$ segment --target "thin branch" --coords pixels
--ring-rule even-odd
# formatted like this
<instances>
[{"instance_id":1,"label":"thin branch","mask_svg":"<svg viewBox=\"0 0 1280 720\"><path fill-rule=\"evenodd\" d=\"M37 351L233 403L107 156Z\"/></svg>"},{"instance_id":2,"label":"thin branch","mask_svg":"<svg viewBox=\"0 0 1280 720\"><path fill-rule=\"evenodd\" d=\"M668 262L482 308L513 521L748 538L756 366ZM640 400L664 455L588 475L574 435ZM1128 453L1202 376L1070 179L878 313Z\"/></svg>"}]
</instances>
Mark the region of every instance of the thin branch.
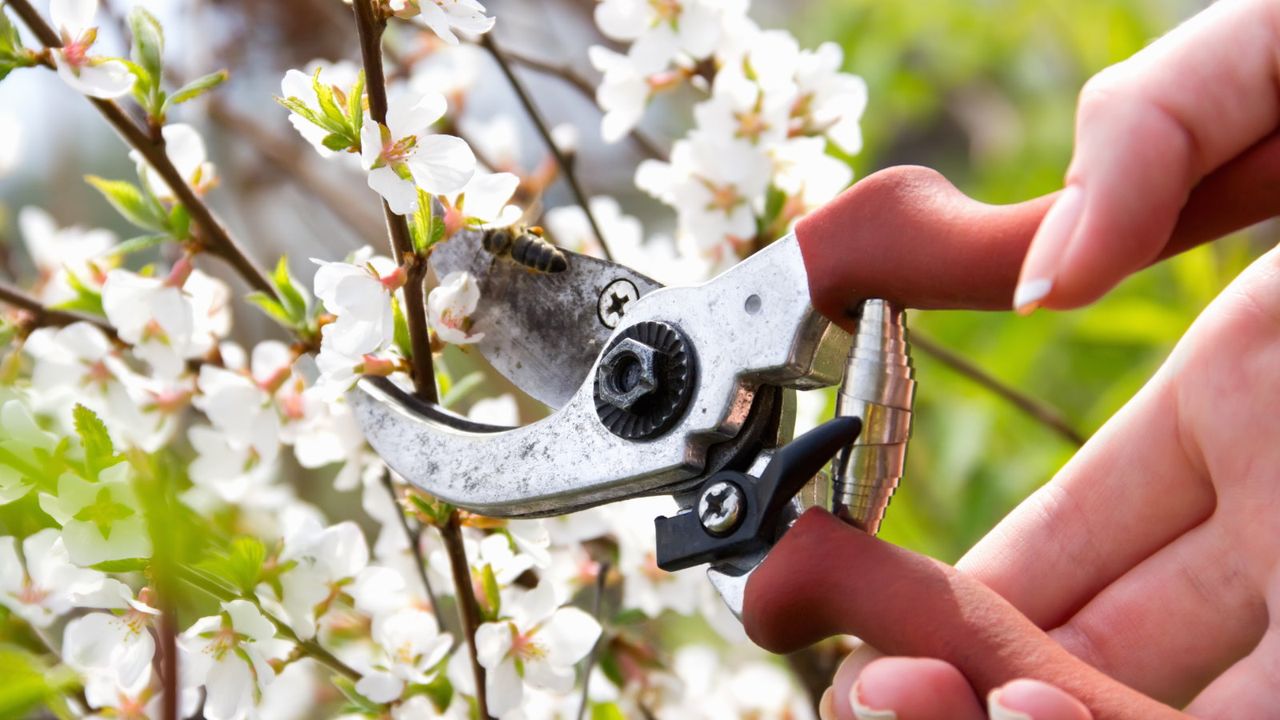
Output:
<instances>
[{"instance_id":1,"label":"thin branch","mask_svg":"<svg viewBox=\"0 0 1280 720\"><path fill-rule=\"evenodd\" d=\"M255 289L274 297L275 291L265 272L254 263L223 226L206 203L198 196L168 157L162 140L153 139L128 116L115 101L96 98L87 98L127 144L137 150L148 163L173 191L179 203L185 207L193 222L200 230L206 249L232 265L245 281ZM8 4L43 45L51 49L59 48L63 45L58 34L35 10L28 0L8 0Z\"/></svg>"},{"instance_id":2,"label":"thin branch","mask_svg":"<svg viewBox=\"0 0 1280 720\"><path fill-rule=\"evenodd\" d=\"M416 396L427 402L438 403L438 398L426 312L424 292L428 266L424 259L416 256L405 218L393 212L389 204L383 199L384 216L395 259L406 269L407 281L404 287L406 319L409 331L412 355L411 359ZM370 119L385 125L388 107L381 44L382 35L387 21L379 15L372 0L356 0L353 4L366 80Z\"/></svg>"},{"instance_id":3,"label":"thin branch","mask_svg":"<svg viewBox=\"0 0 1280 720\"><path fill-rule=\"evenodd\" d=\"M583 676L583 683L577 720L583 720L587 711L589 702L589 689L591 677L597 658L600 646L604 638L602 632L593 645L584 663ZM599 564L595 587L595 592L593 606L593 617L599 622L601 617L606 580L610 569L610 564L606 561Z\"/></svg>"},{"instance_id":4,"label":"thin branch","mask_svg":"<svg viewBox=\"0 0 1280 720\"><path fill-rule=\"evenodd\" d=\"M162 707L162 717L166 720L179 720L179 690L177 640L178 631L175 612L171 598L162 599L161 615L158 630L161 647L162 678L164 688L161 699Z\"/></svg>"},{"instance_id":5,"label":"thin branch","mask_svg":"<svg viewBox=\"0 0 1280 720\"><path fill-rule=\"evenodd\" d=\"M485 677L485 669L479 663L475 640L475 636L480 623L480 614L475 595L461 530L458 512L456 510L451 513L447 522L439 529L449 560L463 632L468 648L473 678L476 688L476 700L481 718L489 718Z\"/></svg>"},{"instance_id":6,"label":"thin branch","mask_svg":"<svg viewBox=\"0 0 1280 720\"><path fill-rule=\"evenodd\" d=\"M509 60L524 67L561 80L568 84L595 104L596 86L591 81L568 66L537 58L504 48L504 52ZM654 140L646 135L638 127L631 130L629 137L639 151L649 158L664 159L667 155Z\"/></svg>"},{"instance_id":7,"label":"thin branch","mask_svg":"<svg viewBox=\"0 0 1280 720\"><path fill-rule=\"evenodd\" d=\"M78 313L48 308L37 299L6 283L0 281L0 302L26 311L31 317L30 323L34 327L63 327L79 322L84 322L95 326L114 341L119 342L119 337L115 328L101 319Z\"/></svg>"},{"instance_id":8,"label":"thin branch","mask_svg":"<svg viewBox=\"0 0 1280 720\"><path fill-rule=\"evenodd\" d=\"M418 576L422 583L433 611L438 613L440 607L429 578L427 571L426 559L423 554L421 546L422 529L421 525L411 526L408 516L401 510L399 501L389 469L384 469L381 478L383 487L389 495L398 512L396 513L410 546Z\"/></svg>"},{"instance_id":9,"label":"thin branch","mask_svg":"<svg viewBox=\"0 0 1280 720\"><path fill-rule=\"evenodd\" d=\"M486 33L480 40L481 45L495 61L513 89L526 113L532 121L542 139L555 159L577 203L581 207L596 238L599 243L606 260L613 260L604 236L600 229L572 164L553 139L549 126L523 84L515 74L512 66L504 50L498 47L491 33Z\"/></svg>"},{"instance_id":10,"label":"thin branch","mask_svg":"<svg viewBox=\"0 0 1280 720\"><path fill-rule=\"evenodd\" d=\"M917 331L911 331L911 345L1007 401L1034 420L1042 424L1076 446L1082 446L1088 438L1073 427L1056 408L1009 386L957 353L922 335Z\"/></svg>"},{"instance_id":11,"label":"thin branch","mask_svg":"<svg viewBox=\"0 0 1280 720\"><path fill-rule=\"evenodd\" d=\"M242 595L223 587L190 568L183 567L179 569L180 578L193 587L221 601L227 601L242 599L253 603L260 613L276 627L277 632L298 647L302 653L352 680L358 680L362 677L359 672L342 661L314 640L302 640L291 627L262 606L256 597Z\"/></svg>"},{"instance_id":12,"label":"thin branch","mask_svg":"<svg viewBox=\"0 0 1280 720\"><path fill-rule=\"evenodd\" d=\"M300 144L278 136L250 116L231 109L227 104L214 99L208 105L208 116L215 122L250 144L258 154L316 198L339 220L358 236L363 237L379 225L379 219L365 210L364 206L352 202L349 191L333 184L307 161L307 154Z\"/></svg>"}]
</instances>

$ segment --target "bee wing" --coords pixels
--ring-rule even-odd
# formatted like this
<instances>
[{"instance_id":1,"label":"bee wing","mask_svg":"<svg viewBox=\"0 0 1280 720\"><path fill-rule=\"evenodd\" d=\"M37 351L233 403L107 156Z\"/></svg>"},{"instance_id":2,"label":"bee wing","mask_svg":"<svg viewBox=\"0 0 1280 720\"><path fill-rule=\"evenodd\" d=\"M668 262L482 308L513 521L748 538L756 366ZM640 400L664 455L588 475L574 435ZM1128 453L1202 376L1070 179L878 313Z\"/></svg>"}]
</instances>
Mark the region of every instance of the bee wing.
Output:
<instances>
[{"instance_id":1,"label":"bee wing","mask_svg":"<svg viewBox=\"0 0 1280 720\"><path fill-rule=\"evenodd\" d=\"M562 407L585 381L612 331L601 312L601 297L610 289L605 301L606 310L613 303L612 294L619 289L627 296L633 287L636 299L662 287L658 282L620 265L563 250L569 266L565 271L554 273L533 272L512 261L493 261L492 255L482 249L482 231L464 230L432 250L430 264L439 278L455 271L468 271L476 278L482 295L473 320L472 332L484 335L474 346L498 372L532 397L554 409Z\"/></svg>"}]
</instances>

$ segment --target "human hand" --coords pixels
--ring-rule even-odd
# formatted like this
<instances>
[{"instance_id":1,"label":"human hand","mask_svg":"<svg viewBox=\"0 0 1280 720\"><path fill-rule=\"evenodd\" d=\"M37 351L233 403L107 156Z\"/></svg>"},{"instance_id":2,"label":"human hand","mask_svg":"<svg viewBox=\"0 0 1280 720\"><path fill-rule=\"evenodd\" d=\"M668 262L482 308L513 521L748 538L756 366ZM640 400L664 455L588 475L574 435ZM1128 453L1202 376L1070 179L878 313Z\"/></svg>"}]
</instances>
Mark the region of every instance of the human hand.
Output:
<instances>
[{"instance_id":1,"label":"human hand","mask_svg":"<svg viewBox=\"0 0 1280 720\"><path fill-rule=\"evenodd\" d=\"M1026 502L960 563L960 575L865 538L851 540L842 526L805 518L804 536L784 538L748 587L746 625L765 647L791 649L831 632L857 633L896 653L942 656L964 671L969 683L939 681L960 673L934 661L895 659L871 666L863 686L887 683L942 703L941 717L983 716L970 682L983 693L1021 675L1060 681L1100 717L1152 717L1148 710L1122 716L1127 702L1142 702L1109 685L1108 675L1161 701L1207 716L1255 717L1269 712L1280 685L1266 669L1280 664L1280 642L1268 631L1279 523L1273 520L1280 456L1270 446L1280 427L1265 399L1279 389L1274 370L1280 357L1280 261L1274 251L1243 275L1201 318L1154 380L1051 483ZM838 203L799 227L802 245L840 244L859 263L810 263L815 303L832 317L857 296L884 296L916 307L1008 307L1015 277L1021 276L1019 306L1072 307L1092 300L1125 276L1155 260L1273 214L1280 160L1274 131L1280 117L1272 79L1280 35L1280 6L1240 0L1221 3L1090 85L1083 95L1077 154L1067 179L1081 208L1065 208L1062 195L1004 208L979 205L962 196L934 174L908 168L889 172L856 185L843 207ZM840 549L857 553L837 583L827 562L804 563L802 542L828 559ZM933 582L934 597L921 597L895 580ZM852 717L848 692L831 693L841 717ZM1027 283L1053 275L1040 297L1028 300ZM1037 239L1020 269L1017 261L1034 231ZM868 566L882 582L865 585ZM1005 599L983 597L988 586ZM1136 131L1143 142L1123 141Z\"/></svg>"},{"instance_id":2,"label":"human hand","mask_svg":"<svg viewBox=\"0 0 1280 720\"><path fill-rule=\"evenodd\" d=\"M1050 483L1032 495L959 563L957 571L862 534L824 514L808 513L776 546L748 584L743 622L754 639L767 649L791 650L833 633L855 634L888 653L941 658L956 666L982 694L1020 676L1044 680L1079 697L1097 718L1151 718L1173 713L1121 686L1201 716L1260 717L1272 712L1280 689L1280 633L1269 631L1280 575L1280 417L1274 401L1280 390L1280 248L1261 257L1208 307L1147 386L1091 439ZM976 707L977 698L963 686L965 700Z\"/></svg>"}]
</instances>

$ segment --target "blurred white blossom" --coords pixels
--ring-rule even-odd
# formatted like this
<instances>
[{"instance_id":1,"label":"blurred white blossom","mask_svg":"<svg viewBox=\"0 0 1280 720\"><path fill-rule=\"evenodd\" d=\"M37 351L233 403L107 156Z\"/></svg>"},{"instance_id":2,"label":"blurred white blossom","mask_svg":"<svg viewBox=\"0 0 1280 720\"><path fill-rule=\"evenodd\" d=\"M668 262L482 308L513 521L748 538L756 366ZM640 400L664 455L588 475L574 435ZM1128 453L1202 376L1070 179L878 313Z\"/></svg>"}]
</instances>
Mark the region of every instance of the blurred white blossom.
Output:
<instances>
[{"instance_id":1,"label":"blurred white blossom","mask_svg":"<svg viewBox=\"0 0 1280 720\"><path fill-rule=\"evenodd\" d=\"M95 19L98 9L98 0L51 0L50 11L52 23L60 35L62 46L52 53L59 77L75 90L91 97L111 99L127 94L133 87L135 78L122 61L92 54L98 35Z\"/></svg>"},{"instance_id":2,"label":"blurred white blossom","mask_svg":"<svg viewBox=\"0 0 1280 720\"><path fill-rule=\"evenodd\" d=\"M54 529L44 529L21 540L22 554L18 553L18 539L13 537L0 537L0 602L17 616L38 628L45 628L73 607L76 595L99 582L104 575L96 571L79 567L72 563L58 531Z\"/></svg>"},{"instance_id":3,"label":"blurred white blossom","mask_svg":"<svg viewBox=\"0 0 1280 720\"><path fill-rule=\"evenodd\" d=\"M444 342L455 344L466 344L478 342L483 339L484 333L471 333L471 315L475 312L480 300L480 291L474 276L464 271L455 271L444 277L436 288L431 289L427 299L428 319L431 326Z\"/></svg>"}]
</instances>

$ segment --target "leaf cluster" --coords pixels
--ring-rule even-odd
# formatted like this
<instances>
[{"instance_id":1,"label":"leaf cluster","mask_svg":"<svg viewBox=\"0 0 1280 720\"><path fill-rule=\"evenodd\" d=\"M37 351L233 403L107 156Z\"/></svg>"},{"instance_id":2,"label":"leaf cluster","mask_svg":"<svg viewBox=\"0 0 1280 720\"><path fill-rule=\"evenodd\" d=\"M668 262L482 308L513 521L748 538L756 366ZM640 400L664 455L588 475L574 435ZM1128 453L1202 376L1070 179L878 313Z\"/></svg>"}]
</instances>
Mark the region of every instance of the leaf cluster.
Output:
<instances>
[{"instance_id":1,"label":"leaf cluster","mask_svg":"<svg viewBox=\"0 0 1280 720\"><path fill-rule=\"evenodd\" d=\"M321 80L322 68L317 68L312 78L312 87L318 107L313 107L304 99L295 96L275 98L279 104L311 123L327 132L322 141L323 146L335 152L359 152L361 148L361 132L364 120L365 106L364 86L366 81L362 70L358 76L354 86L348 92L335 86L328 85Z\"/></svg>"},{"instance_id":2,"label":"leaf cluster","mask_svg":"<svg viewBox=\"0 0 1280 720\"><path fill-rule=\"evenodd\" d=\"M141 7L134 7L128 15L128 24L132 38L130 59L122 60L134 76L133 97L146 113L151 123L158 127L164 124L168 112L172 107L196 98L218 86L228 79L228 71L222 70L202 76L184 85L170 95L163 88L164 73L163 58L165 40L162 26L153 15Z\"/></svg>"}]
</instances>

